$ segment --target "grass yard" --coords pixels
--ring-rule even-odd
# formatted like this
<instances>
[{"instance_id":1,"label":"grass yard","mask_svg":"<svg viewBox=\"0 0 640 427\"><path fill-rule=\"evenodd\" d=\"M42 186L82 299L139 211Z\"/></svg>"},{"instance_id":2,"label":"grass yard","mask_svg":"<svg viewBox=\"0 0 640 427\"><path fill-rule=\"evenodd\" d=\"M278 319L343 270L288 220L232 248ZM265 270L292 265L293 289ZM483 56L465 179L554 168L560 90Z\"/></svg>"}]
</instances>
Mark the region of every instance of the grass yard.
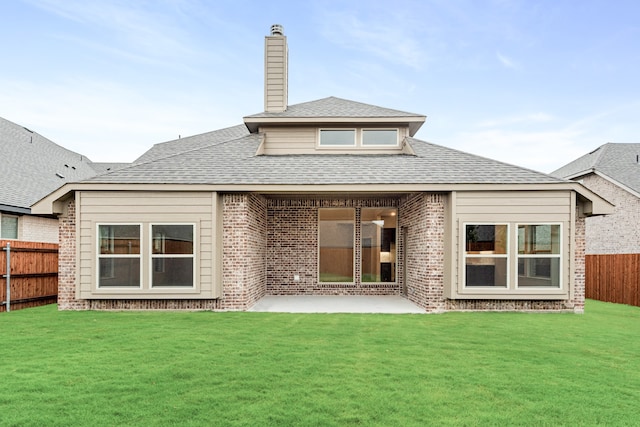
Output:
<instances>
[{"instance_id":1,"label":"grass yard","mask_svg":"<svg viewBox=\"0 0 640 427\"><path fill-rule=\"evenodd\" d=\"M406 426L420 425L636 425L640 422L640 308L588 301L585 314L455 313L436 315L303 314L180 312L57 312L55 305L0 314L0 426L134 425L325 426L360 425Z\"/></svg>"}]
</instances>

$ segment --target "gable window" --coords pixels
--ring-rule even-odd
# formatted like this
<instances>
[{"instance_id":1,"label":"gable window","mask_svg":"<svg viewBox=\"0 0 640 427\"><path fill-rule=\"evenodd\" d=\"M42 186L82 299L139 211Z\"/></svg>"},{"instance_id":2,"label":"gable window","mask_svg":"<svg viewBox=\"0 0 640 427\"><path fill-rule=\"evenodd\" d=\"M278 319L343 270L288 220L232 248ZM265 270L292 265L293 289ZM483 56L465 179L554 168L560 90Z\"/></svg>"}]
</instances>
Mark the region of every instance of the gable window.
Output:
<instances>
[{"instance_id":1,"label":"gable window","mask_svg":"<svg viewBox=\"0 0 640 427\"><path fill-rule=\"evenodd\" d=\"M362 146L398 146L398 131L395 129L364 129L362 132Z\"/></svg>"},{"instance_id":2,"label":"gable window","mask_svg":"<svg viewBox=\"0 0 640 427\"><path fill-rule=\"evenodd\" d=\"M194 266L195 262L194 249L194 224L189 224L151 224L152 246L151 262L152 266L151 287L194 287Z\"/></svg>"},{"instance_id":3,"label":"gable window","mask_svg":"<svg viewBox=\"0 0 640 427\"><path fill-rule=\"evenodd\" d=\"M356 145L356 134L355 129L321 129L320 132L320 139L319 146L325 146L352 147Z\"/></svg>"},{"instance_id":4,"label":"gable window","mask_svg":"<svg viewBox=\"0 0 640 427\"><path fill-rule=\"evenodd\" d=\"M508 284L508 226L504 224L466 224L465 229L465 287L481 287L506 288Z\"/></svg>"},{"instance_id":5,"label":"gable window","mask_svg":"<svg viewBox=\"0 0 640 427\"><path fill-rule=\"evenodd\" d=\"M116 287L137 288L141 287L141 255L140 246L141 226L137 224L98 224L98 287Z\"/></svg>"},{"instance_id":6,"label":"gable window","mask_svg":"<svg viewBox=\"0 0 640 427\"><path fill-rule=\"evenodd\" d=\"M319 282L354 282L354 252L355 230L355 210L351 208L328 208L319 210Z\"/></svg>"},{"instance_id":7,"label":"gable window","mask_svg":"<svg viewBox=\"0 0 640 427\"><path fill-rule=\"evenodd\" d=\"M0 214L0 238L7 239L18 239L18 217Z\"/></svg>"},{"instance_id":8,"label":"gable window","mask_svg":"<svg viewBox=\"0 0 640 427\"><path fill-rule=\"evenodd\" d=\"M560 224L519 224L518 229L518 266L517 287L560 287L561 256L560 251Z\"/></svg>"},{"instance_id":9,"label":"gable window","mask_svg":"<svg viewBox=\"0 0 640 427\"><path fill-rule=\"evenodd\" d=\"M397 210L394 208L362 208L361 215L361 266L362 274L361 278L362 282L396 282L396 238Z\"/></svg>"}]
</instances>

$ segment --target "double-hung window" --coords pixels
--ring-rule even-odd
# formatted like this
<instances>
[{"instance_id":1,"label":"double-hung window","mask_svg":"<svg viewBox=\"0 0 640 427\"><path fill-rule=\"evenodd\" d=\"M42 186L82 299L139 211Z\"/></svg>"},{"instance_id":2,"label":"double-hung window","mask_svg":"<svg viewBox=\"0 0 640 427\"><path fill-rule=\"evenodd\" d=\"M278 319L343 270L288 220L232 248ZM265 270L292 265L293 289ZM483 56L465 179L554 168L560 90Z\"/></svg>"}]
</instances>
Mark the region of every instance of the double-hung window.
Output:
<instances>
[{"instance_id":1,"label":"double-hung window","mask_svg":"<svg viewBox=\"0 0 640 427\"><path fill-rule=\"evenodd\" d=\"M141 224L98 224L98 288L116 287L133 288L140 288L141 284Z\"/></svg>"},{"instance_id":2,"label":"double-hung window","mask_svg":"<svg viewBox=\"0 0 640 427\"><path fill-rule=\"evenodd\" d=\"M151 224L152 246L151 262L152 266L151 287L171 287L190 288L194 287L194 267L195 263L194 250L194 225L190 224Z\"/></svg>"},{"instance_id":3,"label":"double-hung window","mask_svg":"<svg viewBox=\"0 0 640 427\"><path fill-rule=\"evenodd\" d=\"M463 254L464 270L464 287L468 289L477 289L481 288L494 289L502 288L511 291L523 291L540 288L561 290L562 286L561 224L528 224L507 223L503 224L464 224L464 241L465 246Z\"/></svg>"},{"instance_id":4,"label":"double-hung window","mask_svg":"<svg viewBox=\"0 0 640 427\"><path fill-rule=\"evenodd\" d=\"M535 287L549 287L560 288L561 257L560 248L560 224L518 224L518 269L517 284L518 288Z\"/></svg>"},{"instance_id":5,"label":"double-hung window","mask_svg":"<svg viewBox=\"0 0 640 427\"><path fill-rule=\"evenodd\" d=\"M508 256L508 242L509 236L507 224L466 224L465 229L465 287L481 287L504 288L508 286L509 269Z\"/></svg>"}]
</instances>

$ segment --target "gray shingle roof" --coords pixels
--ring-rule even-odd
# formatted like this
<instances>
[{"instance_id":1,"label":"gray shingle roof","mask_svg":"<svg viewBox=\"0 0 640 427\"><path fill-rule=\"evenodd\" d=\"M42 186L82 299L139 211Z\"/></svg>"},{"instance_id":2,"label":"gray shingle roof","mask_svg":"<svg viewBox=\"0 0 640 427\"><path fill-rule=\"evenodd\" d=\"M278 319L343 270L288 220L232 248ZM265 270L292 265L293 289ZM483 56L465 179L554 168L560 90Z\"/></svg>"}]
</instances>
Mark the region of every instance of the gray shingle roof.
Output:
<instances>
[{"instance_id":1,"label":"gray shingle roof","mask_svg":"<svg viewBox=\"0 0 640 427\"><path fill-rule=\"evenodd\" d=\"M346 155L256 155L261 135L252 134L235 140L219 143L145 163L141 163L90 179L87 182L115 183L210 184L431 184L486 183L506 184L523 183L544 183L563 182L563 180L538 172L492 160L411 138L407 139L416 154Z\"/></svg>"},{"instance_id":2,"label":"gray shingle roof","mask_svg":"<svg viewBox=\"0 0 640 427\"><path fill-rule=\"evenodd\" d=\"M638 163L638 156L640 156L640 143L607 143L592 152L581 157L560 168L552 173L552 175L564 178L582 175L597 171L611 178L635 191L640 193L640 163Z\"/></svg>"},{"instance_id":3,"label":"gray shingle roof","mask_svg":"<svg viewBox=\"0 0 640 427\"><path fill-rule=\"evenodd\" d=\"M147 162L154 160L214 144L239 138L249 134L247 127L243 124L231 127L170 141L156 144L149 150L133 162L136 163Z\"/></svg>"},{"instance_id":4,"label":"gray shingle roof","mask_svg":"<svg viewBox=\"0 0 640 427\"><path fill-rule=\"evenodd\" d=\"M385 108L335 97L328 97L323 99L292 105L287 107L286 111L277 113L264 112L248 116L248 118L306 118L329 117L367 118L386 117L411 117L420 118L424 117L423 115Z\"/></svg>"},{"instance_id":5,"label":"gray shingle roof","mask_svg":"<svg viewBox=\"0 0 640 427\"><path fill-rule=\"evenodd\" d=\"M92 167L90 160L80 154L67 150L35 132L0 117L0 204L7 207L28 208L34 203L67 182L77 182L97 174Z\"/></svg>"}]
</instances>

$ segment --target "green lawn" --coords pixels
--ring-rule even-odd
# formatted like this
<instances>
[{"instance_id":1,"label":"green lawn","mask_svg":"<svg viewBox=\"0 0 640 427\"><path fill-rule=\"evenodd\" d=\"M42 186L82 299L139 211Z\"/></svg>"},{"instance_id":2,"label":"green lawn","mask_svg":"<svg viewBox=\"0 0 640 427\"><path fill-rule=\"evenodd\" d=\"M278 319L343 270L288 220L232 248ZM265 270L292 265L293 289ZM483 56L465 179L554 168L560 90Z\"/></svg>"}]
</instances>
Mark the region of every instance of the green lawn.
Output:
<instances>
[{"instance_id":1,"label":"green lawn","mask_svg":"<svg viewBox=\"0 0 640 427\"><path fill-rule=\"evenodd\" d=\"M636 425L640 422L640 308L588 301L585 314L455 313L435 315L296 314L184 312L57 312L55 305L0 314L0 425L237 425L256 426L319 425L373 425L396 426L425 425Z\"/></svg>"}]
</instances>

